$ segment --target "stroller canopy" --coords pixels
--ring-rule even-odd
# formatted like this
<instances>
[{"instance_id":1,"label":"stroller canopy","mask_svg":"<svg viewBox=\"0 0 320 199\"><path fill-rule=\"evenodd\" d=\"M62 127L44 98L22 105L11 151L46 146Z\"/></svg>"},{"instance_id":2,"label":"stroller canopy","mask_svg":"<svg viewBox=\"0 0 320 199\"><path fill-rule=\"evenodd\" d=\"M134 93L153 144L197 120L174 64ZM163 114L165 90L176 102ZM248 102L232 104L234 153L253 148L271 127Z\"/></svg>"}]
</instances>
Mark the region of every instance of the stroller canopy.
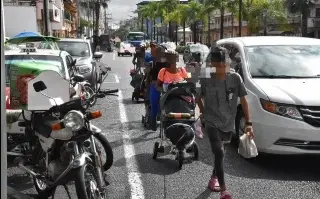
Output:
<instances>
[{"instance_id":1,"label":"stroller canopy","mask_svg":"<svg viewBox=\"0 0 320 199\"><path fill-rule=\"evenodd\" d=\"M194 96L196 92L196 87L194 83L192 82L181 82L183 83L179 83L169 84L168 89L168 91L161 97L160 102L160 109L162 110L168 99L174 97L183 96L187 96L194 97Z\"/></svg>"}]
</instances>

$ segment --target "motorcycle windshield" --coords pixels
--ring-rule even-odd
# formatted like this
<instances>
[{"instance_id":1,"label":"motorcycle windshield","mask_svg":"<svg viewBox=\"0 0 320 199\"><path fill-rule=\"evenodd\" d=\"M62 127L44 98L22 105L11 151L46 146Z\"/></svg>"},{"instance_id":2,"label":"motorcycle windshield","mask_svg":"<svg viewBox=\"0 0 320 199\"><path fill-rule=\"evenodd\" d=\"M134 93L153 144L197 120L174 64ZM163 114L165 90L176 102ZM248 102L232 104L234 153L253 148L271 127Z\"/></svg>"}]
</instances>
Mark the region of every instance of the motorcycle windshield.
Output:
<instances>
[{"instance_id":1,"label":"motorcycle windshield","mask_svg":"<svg viewBox=\"0 0 320 199\"><path fill-rule=\"evenodd\" d=\"M61 104L65 102L70 101L70 88L69 81L65 80L60 74L54 71L50 70L43 71L33 79L29 80L28 85L28 105L27 110L49 110L52 106ZM47 88L41 92L36 92L33 85L39 81L43 81Z\"/></svg>"}]
</instances>

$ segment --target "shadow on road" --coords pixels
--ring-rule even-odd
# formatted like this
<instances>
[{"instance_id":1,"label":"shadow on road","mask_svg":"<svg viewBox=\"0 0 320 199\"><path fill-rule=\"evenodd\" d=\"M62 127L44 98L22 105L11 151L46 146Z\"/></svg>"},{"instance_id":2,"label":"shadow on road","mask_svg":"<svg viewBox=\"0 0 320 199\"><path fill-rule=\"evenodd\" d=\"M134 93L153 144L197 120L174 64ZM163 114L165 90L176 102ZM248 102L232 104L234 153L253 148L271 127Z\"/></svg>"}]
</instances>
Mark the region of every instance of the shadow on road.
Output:
<instances>
[{"instance_id":1,"label":"shadow on road","mask_svg":"<svg viewBox=\"0 0 320 199\"><path fill-rule=\"evenodd\" d=\"M139 168L139 172L142 173L146 174L146 173L158 175L170 175L175 173L178 172L177 162L173 159L169 159L168 157L164 158L163 157L159 157L159 159L155 160L152 159L152 154L138 154L134 156L131 158L135 158ZM125 165L127 163L126 162L125 158L123 158L119 160L115 162L114 161L114 166L120 167Z\"/></svg>"},{"instance_id":2,"label":"shadow on road","mask_svg":"<svg viewBox=\"0 0 320 199\"><path fill-rule=\"evenodd\" d=\"M138 102L134 100L133 102L131 98L126 98L128 99L123 99L123 104L126 105L136 105L143 104L144 103L143 99L139 99L139 101Z\"/></svg>"},{"instance_id":3,"label":"shadow on road","mask_svg":"<svg viewBox=\"0 0 320 199\"><path fill-rule=\"evenodd\" d=\"M200 194L200 195L195 198L196 199L206 199L210 197L212 192L211 190L207 189Z\"/></svg>"},{"instance_id":4,"label":"shadow on road","mask_svg":"<svg viewBox=\"0 0 320 199\"><path fill-rule=\"evenodd\" d=\"M270 179L274 180L295 181L320 181L320 161L319 157L306 155L302 156L274 155L260 154L257 158L253 159L245 159L240 156L237 152L237 148L233 145L227 146L227 151L224 166L225 164L225 172L230 175L241 177L256 179ZM197 139L200 151L200 160L204 163L209 165L213 165L213 156L211 150L210 144L206 136L204 139Z\"/></svg>"},{"instance_id":5,"label":"shadow on road","mask_svg":"<svg viewBox=\"0 0 320 199\"><path fill-rule=\"evenodd\" d=\"M8 186L10 186L14 188L18 191L22 191L30 189L32 189L34 184L33 185L33 180L26 174L13 174L15 175L8 176L7 179ZM23 185L23 189L22 187L21 185Z\"/></svg>"}]
</instances>

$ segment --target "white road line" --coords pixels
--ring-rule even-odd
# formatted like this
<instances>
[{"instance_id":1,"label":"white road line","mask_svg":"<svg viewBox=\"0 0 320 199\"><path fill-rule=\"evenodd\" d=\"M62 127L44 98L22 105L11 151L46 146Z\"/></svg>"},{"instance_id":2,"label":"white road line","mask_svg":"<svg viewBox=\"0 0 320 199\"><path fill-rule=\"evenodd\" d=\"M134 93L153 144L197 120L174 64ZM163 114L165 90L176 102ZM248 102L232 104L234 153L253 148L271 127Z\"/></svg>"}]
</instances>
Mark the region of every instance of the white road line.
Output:
<instances>
[{"instance_id":1,"label":"white road line","mask_svg":"<svg viewBox=\"0 0 320 199\"><path fill-rule=\"evenodd\" d=\"M115 60L116 56L116 52L114 50L113 55L113 62Z\"/></svg>"},{"instance_id":2,"label":"white road line","mask_svg":"<svg viewBox=\"0 0 320 199\"><path fill-rule=\"evenodd\" d=\"M114 74L116 84L117 83L119 83L120 82L119 77L118 75Z\"/></svg>"},{"instance_id":3,"label":"white road line","mask_svg":"<svg viewBox=\"0 0 320 199\"><path fill-rule=\"evenodd\" d=\"M127 132L129 128L127 123L128 121L125 108L123 101L123 97L122 92L123 91L119 90L118 95L119 108L120 116L120 122L122 123L124 132L123 131L124 153L128 175L128 181L130 186L131 192L131 199L145 199L143 184L141 180L141 176L138 172L137 170L138 166L137 165L135 157L134 159L135 151L135 150L130 138L130 136Z\"/></svg>"},{"instance_id":4,"label":"white road line","mask_svg":"<svg viewBox=\"0 0 320 199\"><path fill-rule=\"evenodd\" d=\"M120 83L120 77L117 75L115 74L111 74L114 76L115 80L116 81L104 81L103 84L109 84L116 83Z\"/></svg>"}]
</instances>

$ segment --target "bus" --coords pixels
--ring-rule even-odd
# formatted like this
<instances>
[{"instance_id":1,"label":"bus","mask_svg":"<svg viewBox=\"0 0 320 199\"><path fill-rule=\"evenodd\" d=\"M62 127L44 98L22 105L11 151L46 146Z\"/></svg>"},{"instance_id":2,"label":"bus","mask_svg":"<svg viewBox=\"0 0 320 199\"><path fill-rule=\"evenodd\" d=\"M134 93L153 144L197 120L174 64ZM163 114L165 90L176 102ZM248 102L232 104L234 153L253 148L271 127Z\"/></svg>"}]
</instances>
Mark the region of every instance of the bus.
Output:
<instances>
[{"instance_id":1,"label":"bus","mask_svg":"<svg viewBox=\"0 0 320 199\"><path fill-rule=\"evenodd\" d=\"M147 39L148 41L148 35L143 32L129 32L126 37L127 42L131 44L135 47L138 47L141 43L146 41Z\"/></svg>"}]
</instances>

